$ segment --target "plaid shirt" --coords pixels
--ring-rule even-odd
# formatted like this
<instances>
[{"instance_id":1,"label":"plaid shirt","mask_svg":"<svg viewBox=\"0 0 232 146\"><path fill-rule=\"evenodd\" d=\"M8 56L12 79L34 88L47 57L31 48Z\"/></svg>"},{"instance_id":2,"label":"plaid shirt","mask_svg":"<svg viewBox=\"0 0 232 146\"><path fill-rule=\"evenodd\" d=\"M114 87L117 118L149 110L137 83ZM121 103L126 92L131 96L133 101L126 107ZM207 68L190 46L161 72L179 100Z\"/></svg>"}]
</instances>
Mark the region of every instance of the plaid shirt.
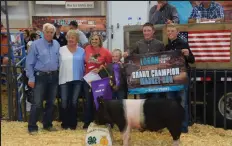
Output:
<instances>
[{"instance_id":1,"label":"plaid shirt","mask_svg":"<svg viewBox=\"0 0 232 146\"><path fill-rule=\"evenodd\" d=\"M198 6L195 6L193 9L191 14L189 18L191 19L199 17L198 11L202 12L201 13L201 18L213 19L220 18L224 18L224 14L223 7L219 4L215 2L211 2L210 7L208 8L204 8L203 4L202 3Z\"/></svg>"}]
</instances>

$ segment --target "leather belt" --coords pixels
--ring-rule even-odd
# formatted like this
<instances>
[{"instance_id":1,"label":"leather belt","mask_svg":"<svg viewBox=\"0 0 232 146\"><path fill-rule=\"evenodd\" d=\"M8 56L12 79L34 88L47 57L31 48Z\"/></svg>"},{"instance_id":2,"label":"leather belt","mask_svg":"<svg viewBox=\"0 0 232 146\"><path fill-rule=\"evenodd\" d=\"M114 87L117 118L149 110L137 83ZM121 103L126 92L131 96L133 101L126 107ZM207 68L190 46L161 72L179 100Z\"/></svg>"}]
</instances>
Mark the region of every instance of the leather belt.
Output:
<instances>
[{"instance_id":1,"label":"leather belt","mask_svg":"<svg viewBox=\"0 0 232 146\"><path fill-rule=\"evenodd\" d=\"M57 69L56 71L50 71L46 72L38 71L35 72L35 75L50 75L58 73Z\"/></svg>"}]
</instances>

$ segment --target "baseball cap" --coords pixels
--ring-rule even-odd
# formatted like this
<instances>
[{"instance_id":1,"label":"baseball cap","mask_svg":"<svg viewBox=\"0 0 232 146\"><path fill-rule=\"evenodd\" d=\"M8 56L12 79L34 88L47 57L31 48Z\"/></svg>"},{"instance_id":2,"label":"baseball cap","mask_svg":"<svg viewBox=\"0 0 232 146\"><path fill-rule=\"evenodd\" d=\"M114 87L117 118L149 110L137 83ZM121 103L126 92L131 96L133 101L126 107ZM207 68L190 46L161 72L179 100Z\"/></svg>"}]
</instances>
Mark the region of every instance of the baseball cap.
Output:
<instances>
[{"instance_id":1,"label":"baseball cap","mask_svg":"<svg viewBox=\"0 0 232 146\"><path fill-rule=\"evenodd\" d=\"M76 21L72 21L68 24L71 25L78 27L78 23Z\"/></svg>"}]
</instances>

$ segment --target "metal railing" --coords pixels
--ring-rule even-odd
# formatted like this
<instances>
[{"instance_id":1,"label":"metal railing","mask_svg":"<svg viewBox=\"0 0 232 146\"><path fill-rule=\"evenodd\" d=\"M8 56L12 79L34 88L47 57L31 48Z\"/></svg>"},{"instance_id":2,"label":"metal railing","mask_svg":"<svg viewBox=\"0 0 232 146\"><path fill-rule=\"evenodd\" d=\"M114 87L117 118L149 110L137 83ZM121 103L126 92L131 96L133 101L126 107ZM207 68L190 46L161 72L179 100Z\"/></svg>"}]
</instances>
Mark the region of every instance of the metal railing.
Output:
<instances>
[{"instance_id":1,"label":"metal railing","mask_svg":"<svg viewBox=\"0 0 232 146\"><path fill-rule=\"evenodd\" d=\"M1 46L8 46L8 55L6 56L1 56L1 58L6 57L8 58L8 64L6 65L2 65L1 63L1 70L0 79L2 81L4 75L6 79L6 85L8 104L8 117L2 117L2 83L1 84L0 87L1 94L0 99L1 104L0 109L0 114L1 118L11 120L17 120L22 121L23 119L22 104L25 103L21 101L23 101L24 93L24 87L23 78L22 74L25 66L25 62L26 56L24 40L22 32L17 33L1 33L1 35L5 34L7 35L8 39L8 45L4 44L1 44ZM10 36L14 36L16 41L12 42L11 37L8 37L8 35ZM6 74L1 71L6 70Z\"/></svg>"},{"instance_id":2,"label":"metal railing","mask_svg":"<svg viewBox=\"0 0 232 146\"><path fill-rule=\"evenodd\" d=\"M215 127L222 127L227 130L227 127L231 129L232 127L232 71L231 69L221 70L205 70L207 69L201 70L193 68L192 68L190 72L190 77L191 81L189 97L190 100L189 105L190 109L188 113L193 114L193 119L189 119L194 123L198 121L196 120L197 116L197 105L204 105L203 106L203 116L202 123L205 124L209 124L214 126ZM198 104L197 103L197 99L202 102ZM190 108L193 107L193 110Z\"/></svg>"}]
</instances>

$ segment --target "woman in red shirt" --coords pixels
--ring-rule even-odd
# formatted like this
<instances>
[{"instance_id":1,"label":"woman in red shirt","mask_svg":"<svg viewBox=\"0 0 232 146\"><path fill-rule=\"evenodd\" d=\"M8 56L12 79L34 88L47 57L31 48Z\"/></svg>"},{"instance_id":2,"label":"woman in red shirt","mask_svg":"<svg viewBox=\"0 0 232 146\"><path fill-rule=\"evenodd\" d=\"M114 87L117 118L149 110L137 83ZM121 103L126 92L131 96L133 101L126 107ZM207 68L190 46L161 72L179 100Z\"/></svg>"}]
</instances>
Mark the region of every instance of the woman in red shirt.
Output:
<instances>
[{"instance_id":1,"label":"woman in red shirt","mask_svg":"<svg viewBox=\"0 0 232 146\"><path fill-rule=\"evenodd\" d=\"M110 63L112 62L112 56L108 49L107 49L102 46L103 42L102 40L102 36L95 34L93 34L90 38L90 45L86 46L85 51L85 74L89 73L91 71L97 73L98 73L101 68L102 65L105 66ZM93 121L93 99L93 95L90 87L87 82L84 82L84 86L83 84L84 90L84 96L86 99L85 111L84 116L84 123L83 129L84 129L88 128L89 124Z\"/></svg>"}]
</instances>

